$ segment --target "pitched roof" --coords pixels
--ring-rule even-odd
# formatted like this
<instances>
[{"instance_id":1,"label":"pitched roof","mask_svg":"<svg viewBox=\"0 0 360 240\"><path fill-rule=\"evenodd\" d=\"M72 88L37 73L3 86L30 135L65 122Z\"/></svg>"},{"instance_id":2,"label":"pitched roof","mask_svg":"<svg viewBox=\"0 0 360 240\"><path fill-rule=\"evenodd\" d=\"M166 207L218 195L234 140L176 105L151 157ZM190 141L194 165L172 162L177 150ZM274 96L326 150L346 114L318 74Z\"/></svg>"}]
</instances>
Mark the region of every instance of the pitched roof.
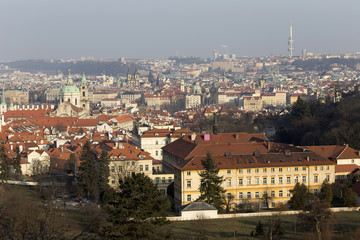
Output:
<instances>
[{"instance_id":1,"label":"pitched roof","mask_svg":"<svg viewBox=\"0 0 360 240\"><path fill-rule=\"evenodd\" d=\"M47 114L53 110L49 109L46 109L38 108L40 109L24 110L10 110L6 111L3 115L5 120L9 118L18 118L35 117L43 117L49 115Z\"/></svg>"},{"instance_id":2,"label":"pitched roof","mask_svg":"<svg viewBox=\"0 0 360 240\"><path fill-rule=\"evenodd\" d=\"M339 159L341 159L360 158L359 153L358 151L346 145L345 146L331 145L322 145L318 146L307 146L308 149L317 153L324 157L328 158Z\"/></svg>"},{"instance_id":3,"label":"pitched roof","mask_svg":"<svg viewBox=\"0 0 360 240\"><path fill-rule=\"evenodd\" d=\"M191 202L191 203L184 205L181 207L181 211L194 211L211 210L217 210L216 207L205 202Z\"/></svg>"},{"instance_id":4,"label":"pitched roof","mask_svg":"<svg viewBox=\"0 0 360 240\"><path fill-rule=\"evenodd\" d=\"M344 173L344 172L348 173L352 172L357 169L359 169L359 166L355 164L340 164L339 166L339 164L335 166L335 173L340 173L340 172Z\"/></svg>"},{"instance_id":5,"label":"pitched roof","mask_svg":"<svg viewBox=\"0 0 360 240\"><path fill-rule=\"evenodd\" d=\"M243 168L266 167L282 167L295 166L332 165L336 165L333 161L326 159L315 153L311 152L293 152L288 155L284 153L266 153L256 154L232 155L228 156L224 155L215 155L213 156L218 168L223 169ZM201 161L204 159L204 156L196 156L189 160L181 162L174 167L183 170L199 170L204 169Z\"/></svg>"},{"instance_id":6,"label":"pitched roof","mask_svg":"<svg viewBox=\"0 0 360 240\"><path fill-rule=\"evenodd\" d=\"M212 134L197 134L189 134L167 145L162 148L163 150L183 159L188 159L195 156L205 156L207 153L209 151L216 155L220 154L224 154L224 152L230 152L234 154L250 154L255 151L259 151L263 153L268 151L268 146L266 142L266 138L264 134L233 133L223 133L218 135ZM196 136L194 141L192 140L192 136Z\"/></svg>"}]
</instances>

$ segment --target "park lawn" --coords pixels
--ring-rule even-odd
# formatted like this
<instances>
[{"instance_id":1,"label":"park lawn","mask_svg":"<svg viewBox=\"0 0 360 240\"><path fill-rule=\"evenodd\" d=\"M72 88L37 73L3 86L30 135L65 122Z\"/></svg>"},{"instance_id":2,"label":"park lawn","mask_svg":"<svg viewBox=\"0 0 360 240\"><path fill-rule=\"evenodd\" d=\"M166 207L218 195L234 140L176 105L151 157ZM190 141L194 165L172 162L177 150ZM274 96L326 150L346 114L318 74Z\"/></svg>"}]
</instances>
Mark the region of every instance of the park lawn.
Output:
<instances>
[{"instance_id":1,"label":"park lawn","mask_svg":"<svg viewBox=\"0 0 360 240\"><path fill-rule=\"evenodd\" d=\"M251 230L252 232L260 219L263 224L271 217L243 217L245 218L223 219L202 220L194 221L184 221L172 222L168 225L164 227L164 231L171 232L173 239L202 239L205 237L208 239L258 239L258 238L250 236ZM360 227L360 212L341 212L336 214L336 223L334 231L337 235L351 231L353 231ZM296 215L282 215L281 219L284 225L285 233L280 239L299 239L303 233L298 231L296 228ZM236 230L236 237L233 235Z\"/></svg>"}]
</instances>

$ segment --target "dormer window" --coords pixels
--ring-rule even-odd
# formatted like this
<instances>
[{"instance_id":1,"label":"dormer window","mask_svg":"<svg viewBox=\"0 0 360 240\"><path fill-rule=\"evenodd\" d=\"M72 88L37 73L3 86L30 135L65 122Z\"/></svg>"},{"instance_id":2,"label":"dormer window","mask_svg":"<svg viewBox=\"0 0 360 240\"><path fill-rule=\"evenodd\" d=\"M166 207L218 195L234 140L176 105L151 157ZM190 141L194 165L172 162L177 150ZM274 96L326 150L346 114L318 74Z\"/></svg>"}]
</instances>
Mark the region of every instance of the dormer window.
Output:
<instances>
[{"instance_id":1,"label":"dormer window","mask_svg":"<svg viewBox=\"0 0 360 240\"><path fill-rule=\"evenodd\" d=\"M155 136L158 136L158 133L155 133Z\"/></svg>"}]
</instances>

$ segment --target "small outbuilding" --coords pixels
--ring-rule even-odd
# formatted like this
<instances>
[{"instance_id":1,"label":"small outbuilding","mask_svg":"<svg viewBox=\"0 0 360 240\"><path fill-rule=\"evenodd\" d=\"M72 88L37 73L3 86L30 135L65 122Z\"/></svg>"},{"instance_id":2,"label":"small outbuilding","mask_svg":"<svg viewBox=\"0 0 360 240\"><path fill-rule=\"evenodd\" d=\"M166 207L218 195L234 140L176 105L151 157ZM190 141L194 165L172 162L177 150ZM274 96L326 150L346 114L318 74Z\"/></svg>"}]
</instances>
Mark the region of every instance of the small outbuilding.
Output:
<instances>
[{"instance_id":1,"label":"small outbuilding","mask_svg":"<svg viewBox=\"0 0 360 240\"><path fill-rule=\"evenodd\" d=\"M192 202L190 203L182 206L180 210L180 215L181 213L182 220L189 220L208 219L217 218L218 214L218 210L214 206L209 204L205 202Z\"/></svg>"}]
</instances>

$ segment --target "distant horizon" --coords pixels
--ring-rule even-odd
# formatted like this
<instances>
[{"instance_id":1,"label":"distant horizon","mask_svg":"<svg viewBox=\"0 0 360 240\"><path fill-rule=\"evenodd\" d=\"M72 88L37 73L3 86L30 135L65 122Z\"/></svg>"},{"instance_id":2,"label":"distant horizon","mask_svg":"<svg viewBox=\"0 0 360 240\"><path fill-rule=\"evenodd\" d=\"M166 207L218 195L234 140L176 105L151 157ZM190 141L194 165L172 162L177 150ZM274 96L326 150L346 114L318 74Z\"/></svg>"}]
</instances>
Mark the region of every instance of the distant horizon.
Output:
<instances>
[{"instance_id":1,"label":"distant horizon","mask_svg":"<svg viewBox=\"0 0 360 240\"><path fill-rule=\"evenodd\" d=\"M360 16L358 12L360 1L345 0L340 2L336 0L304 0L300 2L291 2L287 0L245 0L241 1L235 0L222 1L214 0L184 0L180 2L160 0L147 1L143 0L128 1L122 0L118 1L108 0L101 1L71 0L56 1L38 0L31 1L25 0L4 0L0 12L0 20L3 24L0 33L0 60L5 61L13 61L33 59L72 59L89 56L99 59L119 58L134 59L166 59L171 56L198 56L204 58L212 57L213 50L254 58L259 57L288 55L288 40L290 23L293 27L294 56L299 56L303 48L315 54L350 54L360 51Z\"/></svg>"},{"instance_id":2,"label":"distant horizon","mask_svg":"<svg viewBox=\"0 0 360 240\"><path fill-rule=\"evenodd\" d=\"M213 57L211 56L206 57L198 56L178 56L173 55L163 58L146 58L136 57L138 58L132 57L128 58L120 56L121 57L95 57L89 56L87 57L83 56L67 58L36 58L18 59L8 60L0 59L0 63L12 62L21 61L28 61L32 60L36 61L43 60L69 60L86 61L90 61L95 60L93 61L104 60L109 60L114 59L118 60L122 58L126 60L167 60L172 57L185 58L192 58L190 57L198 58L206 60L206 59L210 59ZM358 52L346 53L315 53L311 52L315 55L313 56L332 55L355 55L360 52L359 50ZM250 58L254 59L259 58L282 57L281 55L280 55L272 55L268 56L236 56L236 58ZM294 55L293 58L301 57L303 55ZM81 58L92 58L94 59L89 59L81 60ZM284 57L290 57L286 54L284 54Z\"/></svg>"}]
</instances>

